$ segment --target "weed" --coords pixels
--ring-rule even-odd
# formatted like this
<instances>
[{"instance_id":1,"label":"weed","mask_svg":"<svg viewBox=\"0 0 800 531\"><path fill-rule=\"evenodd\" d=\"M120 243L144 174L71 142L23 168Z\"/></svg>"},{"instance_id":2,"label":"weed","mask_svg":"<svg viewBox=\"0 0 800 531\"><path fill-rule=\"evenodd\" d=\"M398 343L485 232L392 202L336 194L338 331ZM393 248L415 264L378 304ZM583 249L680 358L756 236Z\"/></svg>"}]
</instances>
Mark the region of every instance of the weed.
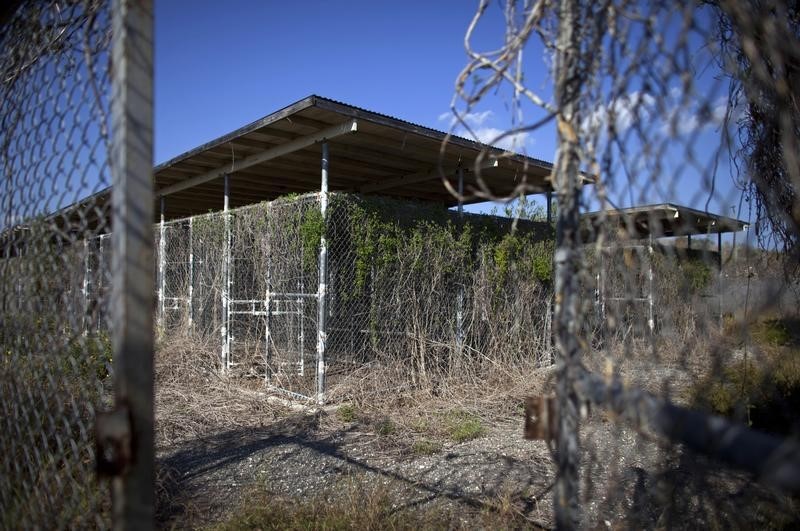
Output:
<instances>
[{"instance_id":1,"label":"weed","mask_svg":"<svg viewBox=\"0 0 800 531\"><path fill-rule=\"evenodd\" d=\"M485 429L480 418L467 412L456 410L450 412L446 417L446 422L448 434L451 439L456 442L463 442L477 438L484 434Z\"/></svg>"},{"instance_id":2,"label":"weed","mask_svg":"<svg viewBox=\"0 0 800 531\"><path fill-rule=\"evenodd\" d=\"M692 403L723 416L746 418L754 428L776 433L787 434L798 428L795 411L800 405L800 350L793 345L792 331L781 319L767 319L754 324L751 330L751 336L755 342L755 347L763 350L766 356L757 362L752 359L737 361L697 382L692 389Z\"/></svg>"},{"instance_id":3,"label":"weed","mask_svg":"<svg viewBox=\"0 0 800 531\"><path fill-rule=\"evenodd\" d=\"M786 346L790 344L792 340L792 336L788 325L786 321L781 319L767 319L756 324L751 333L754 340L763 345L773 347Z\"/></svg>"},{"instance_id":4,"label":"weed","mask_svg":"<svg viewBox=\"0 0 800 531\"><path fill-rule=\"evenodd\" d=\"M375 423L374 428L376 433L381 436L387 436L392 434L396 431L396 427L393 421L387 417L383 417Z\"/></svg>"},{"instance_id":5,"label":"weed","mask_svg":"<svg viewBox=\"0 0 800 531\"><path fill-rule=\"evenodd\" d=\"M413 443L412 448L411 447L413 453L419 455L432 455L440 452L442 448L442 444L440 442L427 439L419 439Z\"/></svg>"},{"instance_id":6,"label":"weed","mask_svg":"<svg viewBox=\"0 0 800 531\"><path fill-rule=\"evenodd\" d=\"M356 408L352 405L348 404L344 404L339 407L336 412L337 418L341 421L346 423L350 423L355 421L357 417L357 413Z\"/></svg>"}]
</instances>

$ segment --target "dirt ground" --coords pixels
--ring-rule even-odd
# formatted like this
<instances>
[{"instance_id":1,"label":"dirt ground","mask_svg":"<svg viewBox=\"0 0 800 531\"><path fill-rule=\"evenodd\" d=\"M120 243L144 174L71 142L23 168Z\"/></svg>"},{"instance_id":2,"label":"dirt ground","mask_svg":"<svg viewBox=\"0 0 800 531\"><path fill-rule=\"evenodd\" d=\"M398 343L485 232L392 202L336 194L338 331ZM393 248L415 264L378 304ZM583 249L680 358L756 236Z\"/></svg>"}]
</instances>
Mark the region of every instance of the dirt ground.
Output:
<instances>
[{"instance_id":1,"label":"dirt ground","mask_svg":"<svg viewBox=\"0 0 800 531\"><path fill-rule=\"evenodd\" d=\"M357 510L360 502L351 500L355 488L361 497L379 491L390 504L381 510L392 514L433 510L447 517L430 526L457 528L551 528L553 524L552 493L554 466L550 450L544 441L525 441L522 436L522 414L484 423L474 438L457 442L426 422L416 425L406 417L398 421L370 415L369 411L346 412L331 409L314 414L274 409L257 425L218 429L159 449L159 524L165 528L211 528L254 508L248 505L278 499L299 504L322 499L334 505L348 503ZM582 508L585 527L616 529L664 527L748 527L797 522L787 505L765 490L754 486L750 478L732 473L702 459L665 448L609 421L602 414L593 414L583 426Z\"/></svg>"}]
</instances>

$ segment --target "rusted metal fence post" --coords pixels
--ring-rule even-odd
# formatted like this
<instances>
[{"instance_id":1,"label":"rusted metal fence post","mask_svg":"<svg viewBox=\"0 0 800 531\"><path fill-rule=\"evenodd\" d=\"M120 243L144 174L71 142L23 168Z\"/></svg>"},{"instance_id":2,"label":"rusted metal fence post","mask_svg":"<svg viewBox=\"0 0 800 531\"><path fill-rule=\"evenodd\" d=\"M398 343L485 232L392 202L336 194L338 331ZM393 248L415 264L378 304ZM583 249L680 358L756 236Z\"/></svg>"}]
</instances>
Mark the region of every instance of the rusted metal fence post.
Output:
<instances>
[{"instance_id":1,"label":"rusted metal fence post","mask_svg":"<svg viewBox=\"0 0 800 531\"><path fill-rule=\"evenodd\" d=\"M153 193L152 174L153 82L153 8L151 0L115 0L113 4L112 31L112 147L111 152L113 225L112 246L112 324L115 398L117 410L125 412L129 423L128 439L130 460L113 480L113 524L116 529L151 529L154 525L155 476L154 472L153 379Z\"/></svg>"}]
</instances>

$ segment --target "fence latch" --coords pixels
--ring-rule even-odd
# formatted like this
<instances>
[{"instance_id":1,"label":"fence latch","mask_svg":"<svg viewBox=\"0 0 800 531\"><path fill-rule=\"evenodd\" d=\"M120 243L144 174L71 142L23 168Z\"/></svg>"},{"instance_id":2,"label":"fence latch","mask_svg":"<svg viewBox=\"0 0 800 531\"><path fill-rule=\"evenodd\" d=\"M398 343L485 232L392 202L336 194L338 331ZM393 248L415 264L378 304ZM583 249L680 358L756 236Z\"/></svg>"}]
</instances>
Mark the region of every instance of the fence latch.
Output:
<instances>
[{"instance_id":1,"label":"fence latch","mask_svg":"<svg viewBox=\"0 0 800 531\"><path fill-rule=\"evenodd\" d=\"M96 466L98 475L105 477L119 476L125 472L131 460L131 426L130 413L126 405L118 405L114 410L106 412L97 412L95 424Z\"/></svg>"},{"instance_id":2,"label":"fence latch","mask_svg":"<svg viewBox=\"0 0 800 531\"><path fill-rule=\"evenodd\" d=\"M525 411L524 438L530 440L540 440L551 441L555 439L557 428L557 420L555 398L552 396L539 396L525 398Z\"/></svg>"}]
</instances>

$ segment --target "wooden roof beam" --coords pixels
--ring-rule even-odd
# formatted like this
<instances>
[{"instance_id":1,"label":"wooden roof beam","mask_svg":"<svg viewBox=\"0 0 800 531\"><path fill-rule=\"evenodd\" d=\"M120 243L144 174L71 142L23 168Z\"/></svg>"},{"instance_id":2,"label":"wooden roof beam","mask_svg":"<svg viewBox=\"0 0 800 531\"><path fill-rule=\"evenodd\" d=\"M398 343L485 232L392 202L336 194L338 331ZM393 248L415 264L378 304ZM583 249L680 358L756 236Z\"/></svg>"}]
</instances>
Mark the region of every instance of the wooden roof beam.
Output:
<instances>
[{"instance_id":1,"label":"wooden roof beam","mask_svg":"<svg viewBox=\"0 0 800 531\"><path fill-rule=\"evenodd\" d=\"M275 146L264 151L247 157L242 160L220 166L204 174L179 182L156 191L155 196L162 197L178 192L238 171L276 158L311 146L320 142L343 135L353 133L358 130L357 120L352 119L343 123L328 127L315 133Z\"/></svg>"}]
</instances>

